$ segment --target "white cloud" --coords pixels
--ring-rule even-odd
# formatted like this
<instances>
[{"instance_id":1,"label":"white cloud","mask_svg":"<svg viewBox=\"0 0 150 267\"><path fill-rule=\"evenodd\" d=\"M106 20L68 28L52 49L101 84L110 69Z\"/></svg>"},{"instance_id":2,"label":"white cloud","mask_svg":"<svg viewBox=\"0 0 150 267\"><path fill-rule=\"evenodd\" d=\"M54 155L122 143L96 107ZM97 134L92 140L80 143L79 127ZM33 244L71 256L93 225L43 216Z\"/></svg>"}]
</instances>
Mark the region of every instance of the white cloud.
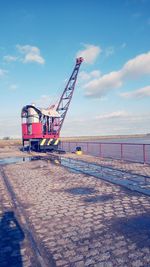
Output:
<instances>
[{"instance_id":1,"label":"white cloud","mask_svg":"<svg viewBox=\"0 0 150 267\"><path fill-rule=\"evenodd\" d=\"M82 71L79 73L79 79L82 81L87 81L93 78L97 78L101 76L101 72L98 70L94 70L90 72Z\"/></svg>"},{"instance_id":2,"label":"white cloud","mask_svg":"<svg viewBox=\"0 0 150 267\"><path fill-rule=\"evenodd\" d=\"M44 64L45 62L44 58L40 55L40 49L38 47L34 46L27 45L21 46L22 45L18 45L16 46L19 52L23 54L24 54L24 58L22 60L23 63L28 63L35 62L40 64Z\"/></svg>"},{"instance_id":3,"label":"white cloud","mask_svg":"<svg viewBox=\"0 0 150 267\"><path fill-rule=\"evenodd\" d=\"M122 73L123 78L127 78L134 79L147 74L150 74L150 51L147 53L141 54L130 60L125 64L124 65L121 71Z\"/></svg>"},{"instance_id":4,"label":"white cloud","mask_svg":"<svg viewBox=\"0 0 150 267\"><path fill-rule=\"evenodd\" d=\"M86 44L84 45L85 49L78 51L76 55L77 59L79 57L83 57L85 63L90 64L94 63L97 58L101 52L103 50L98 46L97 46L89 44Z\"/></svg>"},{"instance_id":5,"label":"white cloud","mask_svg":"<svg viewBox=\"0 0 150 267\"><path fill-rule=\"evenodd\" d=\"M90 72L91 76L92 77L93 77L97 78L101 76L101 72L98 70L94 70Z\"/></svg>"},{"instance_id":6,"label":"white cloud","mask_svg":"<svg viewBox=\"0 0 150 267\"><path fill-rule=\"evenodd\" d=\"M8 73L8 71L7 70L1 69L0 70L0 78L4 76L6 76L4 75Z\"/></svg>"},{"instance_id":7,"label":"white cloud","mask_svg":"<svg viewBox=\"0 0 150 267\"><path fill-rule=\"evenodd\" d=\"M94 97L99 97L99 98L107 93L108 91L121 87L125 81L126 80L134 80L142 76L150 74L150 52L148 52L144 54L141 54L130 60L126 62L122 68L118 71L114 71L104 75L99 78L91 80L84 85L85 91L87 96Z\"/></svg>"},{"instance_id":8,"label":"white cloud","mask_svg":"<svg viewBox=\"0 0 150 267\"><path fill-rule=\"evenodd\" d=\"M55 97L51 95L52 96L48 95L41 95L39 99L34 99L32 103L34 103L37 107L41 107L46 108L50 106L51 106L51 105L56 103L55 98Z\"/></svg>"},{"instance_id":9,"label":"white cloud","mask_svg":"<svg viewBox=\"0 0 150 267\"><path fill-rule=\"evenodd\" d=\"M121 93L120 95L125 98L142 98L148 96L150 96L150 86L146 86L146 87L141 88L134 91L130 92Z\"/></svg>"},{"instance_id":10,"label":"white cloud","mask_svg":"<svg viewBox=\"0 0 150 267\"><path fill-rule=\"evenodd\" d=\"M121 75L121 73L119 72L111 72L111 73L104 75L101 77L97 79L94 79L85 84L84 87L85 91L87 96L96 97L101 97L107 93L109 91L113 89L118 88L121 86L122 86Z\"/></svg>"},{"instance_id":11,"label":"white cloud","mask_svg":"<svg viewBox=\"0 0 150 267\"><path fill-rule=\"evenodd\" d=\"M85 81L89 80L91 77L89 73L85 71L81 71L80 73L79 71L79 76L78 80Z\"/></svg>"},{"instance_id":12,"label":"white cloud","mask_svg":"<svg viewBox=\"0 0 150 267\"><path fill-rule=\"evenodd\" d=\"M96 115L96 119L100 120L103 119L113 119L125 117L129 114L125 111L115 111L113 112L104 114L97 116Z\"/></svg>"},{"instance_id":13,"label":"white cloud","mask_svg":"<svg viewBox=\"0 0 150 267\"><path fill-rule=\"evenodd\" d=\"M7 55L3 57L3 60L9 63L10 62L12 62L17 61L18 57L9 55Z\"/></svg>"}]
</instances>

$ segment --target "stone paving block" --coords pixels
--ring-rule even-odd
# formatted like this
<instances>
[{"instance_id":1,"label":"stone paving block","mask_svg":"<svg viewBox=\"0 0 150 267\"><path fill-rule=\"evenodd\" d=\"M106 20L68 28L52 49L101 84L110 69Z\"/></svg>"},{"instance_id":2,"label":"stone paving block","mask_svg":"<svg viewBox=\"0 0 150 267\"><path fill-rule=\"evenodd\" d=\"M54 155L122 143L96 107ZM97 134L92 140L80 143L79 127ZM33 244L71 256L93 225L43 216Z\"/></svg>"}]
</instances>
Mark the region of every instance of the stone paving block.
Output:
<instances>
[{"instance_id":1,"label":"stone paving block","mask_svg":"<svg viewBox=\"0 0 150 267\"><path fill-rule=\"evenodd\" d=\"M113 263L108 261L107 263L105 262L100 262L96 264L95 263L95 267L114 267Z\"/></svg>"},{"instance_id":2,"label":"stone paving block","mask_svg":"<svg viewBox=\"0 0 150 267\"><path fill-rule=\"evenodd\" d=\"M95 260L91 258L90 258L86 260L84 264L86 266L94 266L95 262Z\"/></svg>"},{"instance_id":3,"label":"stone paving block","mask_svg":"<svg viewBox=\"0 0 150 267\"><path fill-rule=\"evenodd\" d=\"M67 265L67 261L63 260L56 260L56 266L66 266Z\"/></svg>"},{"instance_id":4,"label":"stone paving block","mask_svg":"<svg viewBox=\"0 0 150 267\"><path fill-rule=\"evenodd\" d=\"M76 267L84 267L85 265L84 261L77 261L79 262L75 262L74 265L71 266L74 267L72 266Z\"/></svg>"},{"instance_id":5,"label":"stone paving block","mask_svg":"<svg viewBox=\"0 0 150 267\"><path fill-rule=\"evenodd\" d=\"M141 260L137 260L133 262L132 261L132 266L135 267L142 267L143 265L142 261Z\"/></svg>"}]
</instances>

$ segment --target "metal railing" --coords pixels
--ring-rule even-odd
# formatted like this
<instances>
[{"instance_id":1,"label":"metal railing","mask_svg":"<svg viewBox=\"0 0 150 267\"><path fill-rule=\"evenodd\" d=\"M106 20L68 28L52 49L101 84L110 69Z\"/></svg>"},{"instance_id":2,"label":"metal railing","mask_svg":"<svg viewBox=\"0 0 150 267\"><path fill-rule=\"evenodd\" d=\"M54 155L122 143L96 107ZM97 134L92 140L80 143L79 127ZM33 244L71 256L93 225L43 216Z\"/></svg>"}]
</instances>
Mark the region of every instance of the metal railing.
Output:
<instances>
[{"instance_id":1,"label":"metal railing","mask_svg":"<svg viewBox=\"0 0 150 267\"><path fill-rule=\"evenodd\" d=\"M129 143L111 143L103 142L105 143L95 142L86 142L62 141L61 144L61 149L62 149L68 152L74 152L76 149L76 147L80 146L83 152L90 155L97 156L104 158L107 158L116 159L134 162L145 163L150 164L150 144Z\"/></svg>"}]
</instances>

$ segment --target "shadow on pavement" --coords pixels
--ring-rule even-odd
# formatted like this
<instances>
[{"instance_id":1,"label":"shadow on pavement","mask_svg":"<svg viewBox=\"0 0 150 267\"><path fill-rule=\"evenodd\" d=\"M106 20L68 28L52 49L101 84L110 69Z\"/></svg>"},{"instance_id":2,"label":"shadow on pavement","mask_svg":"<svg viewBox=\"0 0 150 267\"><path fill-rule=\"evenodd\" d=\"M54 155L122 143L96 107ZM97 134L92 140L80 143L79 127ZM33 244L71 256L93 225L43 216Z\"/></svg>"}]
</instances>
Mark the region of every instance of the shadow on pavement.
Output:
<instances>
[{"instance_id":1,"label":"shadow on pavement","mask_svg":"<svg viewBox=\"0 0 150 267\"><path fill-rule=\"evenodd\" d=\"M25 239L24 233L19 224L17 220L13 211L6 211L0 218L0 267L21 267L23 266L21 253L20 250L20 242L21 242Z\"/></svg>"},{"instance_id":2,"label":"shadow on pavement","mask_svg":"<svg viewBox=\"0 0 150 267\"><path fill-rule=\"evenodd\" d=\"M112 230L118 233L122 234L136 244L138 248L150 247L150 215L144 214L142 215L140 215L132 217L128 219L124 219L124 218L121 219L117 219L112 225Z\"/></svg>"},{"instance_id":3,"label":"shadow on pavement","mask_svg":"<svg viewBox=\"0 0 150 267\"><path fill-rule=\"evenodd\" d=\"M85 195L92 194L96 193L96 190L94 188L88 187L77 187L73 188L70 188L66 190L64 190L68 193L75 195Z\"/></svg>"},{"instance_id":4,"label":"shadow on pavement","mask_svg":"<svg viewBox=\"0 0 150 267\"><path fill-rule=\"evenodd\" d=\"M84 202L89 203L95 203L102 202L106 202L110 200L113 200L113 195L111 194L107 195L97 196L86 198L84 201Z\"/></svg>"}]
</instances>

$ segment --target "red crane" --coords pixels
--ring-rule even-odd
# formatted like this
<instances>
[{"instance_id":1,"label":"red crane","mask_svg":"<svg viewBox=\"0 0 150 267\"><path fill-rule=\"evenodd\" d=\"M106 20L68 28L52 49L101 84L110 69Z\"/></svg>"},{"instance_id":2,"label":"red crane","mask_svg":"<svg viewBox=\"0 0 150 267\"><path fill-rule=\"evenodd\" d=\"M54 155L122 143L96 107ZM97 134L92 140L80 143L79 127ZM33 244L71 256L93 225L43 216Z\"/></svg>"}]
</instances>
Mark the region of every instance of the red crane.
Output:
<instances>
[{"instance_id":1,"label":"red crane","mask_svg":"<svg viewBox=\"0 0 150 267\"><path fill-rule=\"evenodd\" d=\"M46 109L42 108L38 108L33 104L24 106L21 113L22 123L22 140L23 148L27 141L28 142L30 149L37 151L56 150L58 149L59 139L60 135L60 131L62 127L65 118L72 98L75 87L76 82L80 66L84 58L80 57L76 59L76 63L72 73L64 90L60 98L59 103L51 106Z\"/></svg>"}]
</instances>

